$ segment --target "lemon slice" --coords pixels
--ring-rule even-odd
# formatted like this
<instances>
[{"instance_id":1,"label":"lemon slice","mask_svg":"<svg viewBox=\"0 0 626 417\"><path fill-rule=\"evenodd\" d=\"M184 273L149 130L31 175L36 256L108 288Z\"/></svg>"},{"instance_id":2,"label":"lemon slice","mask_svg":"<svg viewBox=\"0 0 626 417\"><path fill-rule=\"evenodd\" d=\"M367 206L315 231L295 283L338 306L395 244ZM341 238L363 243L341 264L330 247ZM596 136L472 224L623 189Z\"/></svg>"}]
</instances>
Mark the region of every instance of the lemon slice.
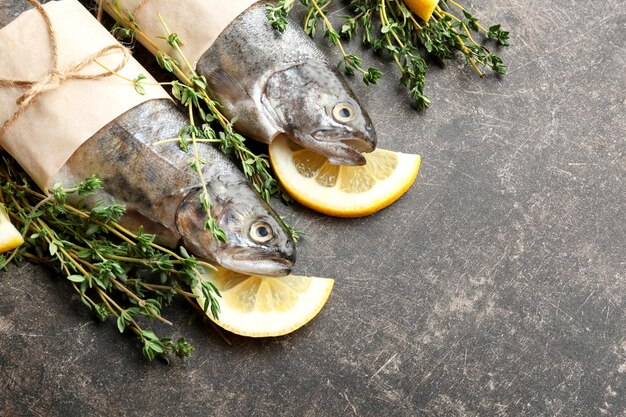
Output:
<instances>
[{"instance_id":1,"label":"lemon slice","mask_svg":"<svg viewBox=\"0 0 626 417\"><path fill-rule=\"evenodd\" d=\"M423 20L426 22L431 18L433 13L439 2L439 0L404 0L405 4L419 16Z\"/></svg>"},{"instance_id":2,"label":"lemon slice","mask_svg":"<svg viewBox=\"0 0 626 417\"><path fill-rule=\"evenodd\" d=\"M207 313L208 317L221 327L235 334L252 337L266 337L281 336L297 330L315 317L327 301L334 283L334 279L290 275L283 277L268 277L242 274L218 267L217 271L210 271L203 277L218 288L222 296L219 300L220 312L217 320ZM198 296L197 301L203 307L205 300L201 287L197 286L192 291Z\"/></svg>"},{"instance_id":3,"label":"lemon slice","mask_svg":"<svg viewBox=\"0 0 626 417\"><path fill-rule=\"evenodd\" d=\"M269 147L270 159L277 177L290 196L305 206L322 213L338 217L359 217L372 214L388 206L397 200L411 187L417 176L420 165L420 155L398 153L380 149L364 155L367 161L365 166L339 166L328 163L325 157L292 142L283 136L278 136Z\"/></svg>"},{"instance_id":4,"label":"lemon slice","mask_svg":"<svg viewBox=\"0 0 626 417\"><path fill-rule=\"evenodd\" d=\"M2 253L16 248L25 242L21 234L13 225L10 220L7 212L4 206L0 205L0 253Z\"/></svg>"}]
</instances>

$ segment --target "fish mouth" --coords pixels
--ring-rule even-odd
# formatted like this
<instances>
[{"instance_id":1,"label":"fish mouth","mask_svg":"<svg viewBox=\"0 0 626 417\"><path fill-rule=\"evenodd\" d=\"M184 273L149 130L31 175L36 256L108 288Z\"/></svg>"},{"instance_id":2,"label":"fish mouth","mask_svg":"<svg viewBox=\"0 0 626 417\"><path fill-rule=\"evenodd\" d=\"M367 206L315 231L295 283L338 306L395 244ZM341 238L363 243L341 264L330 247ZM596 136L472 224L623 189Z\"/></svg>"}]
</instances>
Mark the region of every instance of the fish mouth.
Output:
<instances>
[{"instance_id":1,"label":"fish mouth","mask_svg":"<svg viewBox=\"0 0 626 417\"><path fill-rule=\"evenodd\" d=\"M274 256L268 257L267 253L251 254L245 251L237 251L235 252L222 254L217 261L222 267L242 274L272 276L279 277L288 275L292 270L295 260L295 255L285 256Z\"/></svg>"},{"instance_id":2,"label":"fish mouth","mask_svg":"<svg viewBox=\"0 0 626 417\"><path fill-rule=\"evenodd\" d=\"M356 135L352 137L336 138L329 137L326 131L318 131L309 136L309 140L300 144L325 156L331 164L338 165L357 166L366 165L366 160L363 153L372 152L376 147L376 140L373 136L367 135Z\"/></svg>"}]
</instances>

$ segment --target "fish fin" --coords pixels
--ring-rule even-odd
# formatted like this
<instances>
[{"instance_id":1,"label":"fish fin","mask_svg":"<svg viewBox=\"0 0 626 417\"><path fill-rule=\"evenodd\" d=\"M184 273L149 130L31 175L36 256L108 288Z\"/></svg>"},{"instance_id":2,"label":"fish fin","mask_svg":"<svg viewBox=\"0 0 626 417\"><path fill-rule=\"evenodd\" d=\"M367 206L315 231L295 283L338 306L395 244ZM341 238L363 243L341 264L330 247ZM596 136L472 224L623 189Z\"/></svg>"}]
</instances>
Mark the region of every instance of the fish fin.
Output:
<instances>
[{"instance_id":1,"label":"fish fin","mask_svg":"<svg viewBox=\"0 0 626 417\"><path fill-rule=\"evenodd\" d=\"M134 208L127 208L122 219L123 226L131 230L136 230L141 227L145 233L157 235L159 243L169 246L175 246L181 237L176 232L171 230L161 223L143 214L138 210Z\"/></svg>"},{"instance_id":2,"label":"fish fin","mask_svg":"<svg viewBox=\"0 0 626 417\"><path fill-rule=\"evenodd\" d=\"M213 87L214 91L218 92L218 94L226 98L229 102L234 103L251 100L252 98L243 88L239 82L223 69L217 68L208 75L208 81Z\"/></svg>"}]
</instances>

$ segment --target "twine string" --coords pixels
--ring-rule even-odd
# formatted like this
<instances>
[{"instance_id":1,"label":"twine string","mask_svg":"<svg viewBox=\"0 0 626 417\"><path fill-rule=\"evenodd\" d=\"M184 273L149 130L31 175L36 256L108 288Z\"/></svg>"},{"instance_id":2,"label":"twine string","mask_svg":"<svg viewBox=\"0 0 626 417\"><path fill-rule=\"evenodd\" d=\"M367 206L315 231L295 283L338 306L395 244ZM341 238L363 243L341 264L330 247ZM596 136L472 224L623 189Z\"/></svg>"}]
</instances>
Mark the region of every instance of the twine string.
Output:
<instances>
[{"instance_id":1,"label":"twine string","mask_svg":"<svg viewBox=\"0 0 626 417\"><path fill-rule=\"evenodd\" d=\"M51 69L38 80L22 80L0 77L0 87L26 89L16 100L17 109L0 127L0 136L32 105L44 94L56 90L64 82L70 80L96 80L108 77L124 68L130 56L128 49L119 44L110 45L86 57L78 62L63 69L58 69L58 48L56 35L49 16L38 0L28 0L39 12L45 22L52 51ZM88 65L99 62L97 60L111 54L122 52L122 58L114 69L91 74L82 72Z\"/></svg>"}]
</instances>

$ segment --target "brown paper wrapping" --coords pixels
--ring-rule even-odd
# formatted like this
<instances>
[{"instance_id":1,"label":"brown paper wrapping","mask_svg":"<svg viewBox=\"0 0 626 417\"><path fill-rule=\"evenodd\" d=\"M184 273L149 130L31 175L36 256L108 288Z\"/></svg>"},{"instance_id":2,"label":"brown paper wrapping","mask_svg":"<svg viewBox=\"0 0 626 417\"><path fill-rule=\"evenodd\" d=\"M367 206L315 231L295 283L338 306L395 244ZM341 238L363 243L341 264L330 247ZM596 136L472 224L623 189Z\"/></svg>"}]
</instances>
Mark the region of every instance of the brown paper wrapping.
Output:
<instances>
[{"instance_id":1,"label":"brown paper wrapping","mask_svg":"<svg viewBox=\"0 0 626 417\"><path fill-rule=\"evenodd\" d=\"M10 153L42 189L47 191L50 186L49 182L79 146L104 126L128 110L147 100L169 97L159 85L144 85L146 94L141 95L135 91L133 84L114 75L97 80L66 80L52 91L43 94L0 135L0 145ZM39 11L31 9L0 30L0 77L22 80L41 80L51 69L52 51L46 25ZM115 39L77 0L64 0L47 3L44 7L50 18L58 43L58 68L62 71L107 46L118 43ZM0 124L12 117L17 107L16 100L25 90L16 88L0 88ZM119 73L132 80L142 73L147 76L146 83L156 83L144 68L132 58ZM114 53L97 60L109 68L115 68L122 59L122 53ZM101 73L103 69L97 63L92 63L80 72L87 74Z\"/></svg>"},{"instance_id":2,"label":"brown paper wrapping","mask_svg":"<svg viewBox=\"0 0 626 417\"><path fill-rule=\"evenodd\" d=\"M167 37L167 33L158 16L160 14L171 33L176 33L183 43L181 50L191 65L195 69L197 62L227 26L238 16L258 0L186 0L182 2L169 0L119 0L120 8L127 13L131 13L141 30L168 55L176 59L183 65L182 57L163 40L157 37ZM157 52L154 47L144 41L143 45L155 55ZM105 0L106 9L115 17L111 10L110 4L113 0ZM188 76L189 72L187 68L183 68Z\"/></svg>"}]
</instances>

